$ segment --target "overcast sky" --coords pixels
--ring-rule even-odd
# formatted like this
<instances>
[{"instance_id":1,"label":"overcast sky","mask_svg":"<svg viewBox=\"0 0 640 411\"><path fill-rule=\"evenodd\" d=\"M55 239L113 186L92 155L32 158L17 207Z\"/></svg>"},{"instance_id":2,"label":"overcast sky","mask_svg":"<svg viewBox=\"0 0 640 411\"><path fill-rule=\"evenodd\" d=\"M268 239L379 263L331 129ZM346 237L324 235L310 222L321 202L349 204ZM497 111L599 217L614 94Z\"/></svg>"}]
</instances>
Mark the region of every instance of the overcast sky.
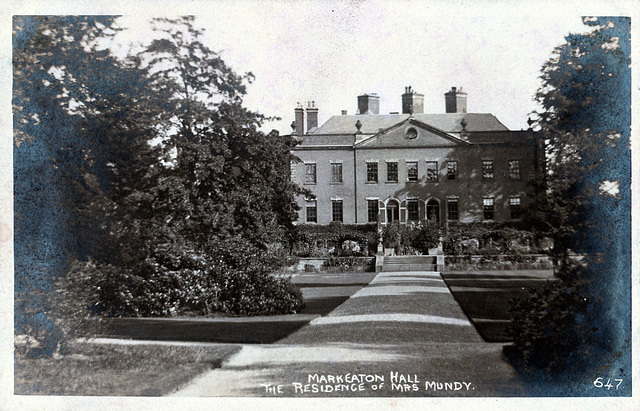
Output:
<instances>
[{"instance_id":1,"label":"overcast sky","mask_svg":"<svg viewBox=\"0 0 640 411\"><path fill-rule=\"evenodd\" d=\"M425 96L425 113L444 113L444 95L452 86L463 87L468 94L468 112L494 113L510 129L526 128L528 114L537 108L532 98L539 85L539 69L568 33L588 30L581 22L581 15L627 14L630 1L613 0L609 2L577 1L531 1L513 2L493 0L477 1L298 1L147 1L131 2L114 0L108 4L101 2L70 2L49 6L47 2L23 2L25 7L14 14L123 14L120 24L128 29L122 41L149 41L152 35L148 21L153 16L167 17L191 14L196 15L196 25L205 28L205 43L212 49L220 52L223 59L237 72L251 71L256 77L244 101L248 107L269 116L279 116L283 120L266 125L265 131L275 128L282 133L289 133L296 103L314 100L319 108L320 124L343 109L354 115L357 105L356 97L365 91L380 94L380 112L401 111L401 95L407 85Z\"/></svg>"},{"instance_id":2,"label":"overcast sky","mask_svg":"<svg viewBox=\"0 0 640 411\"><path fill-rule=\"evenodd\" d=\"M527 115L536 108L532 98L539 85L539 70L554 48L563 43L566 33L586 31L579 14L568 9L563 13L543 7L513 7L507 3L485 2L483 7L453 7L439 2L371 1L349 2L278 2L266 4L247 1L231 3L217 3L197 14L196 24L206 29L205 42L238 72L252 71L256 78L245 99L247 106L264 114L282 117L282 121L269 124L267 128L289 133L296 102L316 101L321 123L342 110L355 114L358 94L374 91L380 95L380 112L401 111L401 96L406 85L425 95L425 113L444 113L444 93L453 86L463 87L468 94L468 112L494 113L510 129L526 128ZM147 23L149 15L123 16L121 25L129 28L128 38L144 40L152 36Z\"/></svg>"}]
</instances>

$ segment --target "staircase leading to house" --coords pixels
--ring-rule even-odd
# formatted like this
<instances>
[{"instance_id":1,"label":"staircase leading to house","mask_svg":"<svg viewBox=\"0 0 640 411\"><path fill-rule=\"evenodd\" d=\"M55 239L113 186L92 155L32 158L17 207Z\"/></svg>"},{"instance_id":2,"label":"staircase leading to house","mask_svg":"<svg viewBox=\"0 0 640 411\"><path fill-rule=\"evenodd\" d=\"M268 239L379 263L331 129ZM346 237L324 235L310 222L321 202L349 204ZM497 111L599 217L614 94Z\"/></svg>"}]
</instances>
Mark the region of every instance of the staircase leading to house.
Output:
<instances>
[{"instance_id":1,"label":"staircase leading to house","mask_svg":"<svg viewBox=\"0 0 640 411\"><path fill-rule=\"evenodd\" d=\"M384 257L383 266L382 271L390 272L413 271L437 271L436 256L426 256L422 255L418 256L412 255L406 256L388 256Z\"/></svg>"}]
</instances>

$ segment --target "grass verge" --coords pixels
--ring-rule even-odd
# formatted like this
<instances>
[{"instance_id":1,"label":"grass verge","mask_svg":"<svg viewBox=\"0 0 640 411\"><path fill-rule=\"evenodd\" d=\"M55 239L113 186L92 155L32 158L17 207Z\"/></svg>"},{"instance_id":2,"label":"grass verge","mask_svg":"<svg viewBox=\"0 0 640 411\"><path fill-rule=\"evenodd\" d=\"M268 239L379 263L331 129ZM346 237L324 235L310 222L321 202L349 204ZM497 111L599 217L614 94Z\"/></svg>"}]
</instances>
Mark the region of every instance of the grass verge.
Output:
<instances>
[{"instance_id":1,"label":"grass verge","mask_svg":"<svg viewBox=\"0 0 640 411\"><path fill-rule=\"evenodd\" d=\"M14 394L19 395L76 395L99 396L161 396L171 393L201 373L220 366L224 359L240 350L241 346L228 344L204 345L164 345L154 344L132 345L83 343L77 343L72 346L67 354L56 358L44 358L34 359L16 355L14 359Z\"/></svg>"}]
</instances>

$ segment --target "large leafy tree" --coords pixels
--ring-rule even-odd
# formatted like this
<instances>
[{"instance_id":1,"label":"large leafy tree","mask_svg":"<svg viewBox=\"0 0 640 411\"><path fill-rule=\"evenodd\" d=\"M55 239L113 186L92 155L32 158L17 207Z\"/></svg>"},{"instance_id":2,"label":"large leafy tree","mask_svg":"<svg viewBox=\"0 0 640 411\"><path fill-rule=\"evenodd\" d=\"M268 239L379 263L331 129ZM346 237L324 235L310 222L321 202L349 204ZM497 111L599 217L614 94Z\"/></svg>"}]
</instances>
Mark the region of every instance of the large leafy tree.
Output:
<instances>
[{"instance_id":1,"label":"large leafy tree","mask_svg":"<svg viewBox=\"0 0 640 411\"><path fill-rule=\"evenodd\" d=\"M72 17L40 16L19 16L14 18L13 31L13 78L14 145L16 333L49 334L52 329L53 291L55 281L69 271L72 261L114 249L104 228L104 223L113 208L109 203L126 191L125 187L141 182L155 154L146 142L152 137L150 125L141 123L132 95L145 96L145 73L136 70L111 56L99 43L116 34L113 17L76 16Z\"/></svg>"},{"instance_id":2,"label":"large leafy tree","mask_svg":"<svg viewBox=\"0 0 640 411\"><path fill-rule=\"evenodd\" d=\"M195 28L191 16L175 20L153 19L158 36L137 56L129 58L136 68L147 73L147 92L152 98L143 105L150 108L141 114L155 123L156 143L162 155L143 180L149 184L129 186L118 198L110 197L113 211L106 225L112 243L117 245L117 261L108 257L114 253L99 254L87 268L99 281L100 299L96 308L112 315L171 315L186 311L203 314L221 310L247 314L289 312L300 307L299 295L287 281L273 279L269 273L278 266L278 249L290 229L295 213L294 195L299 191L287 178L292 141L273 132L266 135L259 130L266 118L243 108L242 103L246 83L252 75L237 76L219 56L200 41L201 31Z\"/></svg>"},{"instance_id":3,"label":"large leafy tree","mask_svg":"<svg viewBox=\"0 0 640 411\"><path fill-rule=\"evenodd\" d=\"M516 341L530 365L558 374L570 372L596 372L600 366L608 367L612 373L629 375L630 315L630 108L631 101L630 74L630 19L621 17L584 18L584 23L593 29L587 33L567 35L566 43L555 49L553 58L542 67L542 84L535 98L543 108L537 114L538 133L546 142L547 173L540 185L534 217L539 229L555 240L554 250L559 264L558 281L541 291L519 307ZM572 251L584 256L583 264L577 266Z\"/></svg>"},{"instance_id":4,"label":"large leafy tree","mask_svg":"<svg viewBox=\"0 0 640 411\"><path fill-rule=\"evenodd\" d=\"M166 126L167 133L162 144L175 153L175 157L168 160L170 164L165 182L187 199L182 210L179 205L172 201L170 209L176 219L185 220L183 230L193 240L203 245L211 235L240 235L261 248L279 241L295 217L295 187L289 182L288 169L292 157L289 150L293 141L274 132L266 134L258 130L266 119L262 115L249 111L242 106L242 97L246 91L245 83L253 78L251 73L241 76L236 75L216 53L200 42L202 32L194 27L192 17L184 17L177 20L155 19L156 30L160 34L139 57L151 74L153 89L169 93L165 109L173 115Z\"/></svg>"},{"instance_id":5,"label":"large leafy tree","mask_svg":"<svg viewBox=\"0 0 640 411\"><path fill-rule=\"evenodd\" d=\"M287 282L268 275L278 263L276 248L292 225L297 188L287 179L292 141L273 132L266 135L259 130L266 118L241 107L246 83L252 75L237 76L220 57L200 42L201 32L193 27L193 18L154 21L163 37L153 41L143 53L118 60L103 48L117 31L113 17L42 17L14 18L14 170L16 197L16 333L49 334L55 329L52 297L55 280L63 277L66 297L69 287L87 291L87 308L113 315L169 315L184 310L205 314L217 310L250 313L274 313L299 309L299 293Z\"/></svg>"}]
</instances>

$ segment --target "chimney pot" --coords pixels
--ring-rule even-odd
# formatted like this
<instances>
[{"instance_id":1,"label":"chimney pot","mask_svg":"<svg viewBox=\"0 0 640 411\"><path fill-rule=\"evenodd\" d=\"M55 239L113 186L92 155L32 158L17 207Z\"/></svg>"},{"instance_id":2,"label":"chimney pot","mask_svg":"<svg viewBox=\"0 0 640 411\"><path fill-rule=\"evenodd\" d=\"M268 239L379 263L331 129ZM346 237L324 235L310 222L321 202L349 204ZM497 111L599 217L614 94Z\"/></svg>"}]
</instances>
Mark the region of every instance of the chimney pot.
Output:
<instances>
[{"instance_id":1,"label":"chimney pot","mask_svg":"<svg viewBox=\"0 0 640 411\"><path fill-rule=\"evenodd\" d=\"M409 87L405 87L405 92L402 96L402 114L424 114L424 95L417 93L413 91L411 86L407 86Z\"/></svg>"},{"instance_id":2,"label":"chimney pot","mask_svg":"<svg viewBox=\"0 0 640 411\"><path fill-rule=\"evenodd\" d=\"M307 132L311 130L313 128L318 127L318 108L315 107L315 101L309 101L308 106L306 110L307 124Z\"/></svg>"},{"instance_id":3,"label":"chimney pot","mask_svg":"<svg viewBox=\"0 0 640 411\"><path fill-rule=\"evenodd\" d=\"M304 134L304 110L299 101L294 111L295 115L294 119L295 118L294 122L296 127L295 128L294 132L296 135L300 135Z\"/></svg>"},{"instance_id":4,"label":"chimney pot","mask_svg":"<svg viewBox=\"0 0 640 411\"><path fill-rule=\"evenodd\" d=\"M451 87L451 91L445 93L445 107L446 113L467 113L467 93L460 86L459 90L457 87Z\"/></svg>"},{"instance_id":5,"label":"chimney pot","mask_svg":"<svg viewBox=\"0 0 640 411\"><path fill-rule=\"evenodd\" d=\"M362 115L367 114L379 114L379 96L375 93L365 93L357 97L358 103L358 113Z\"/></svg>"}]
</instances>

